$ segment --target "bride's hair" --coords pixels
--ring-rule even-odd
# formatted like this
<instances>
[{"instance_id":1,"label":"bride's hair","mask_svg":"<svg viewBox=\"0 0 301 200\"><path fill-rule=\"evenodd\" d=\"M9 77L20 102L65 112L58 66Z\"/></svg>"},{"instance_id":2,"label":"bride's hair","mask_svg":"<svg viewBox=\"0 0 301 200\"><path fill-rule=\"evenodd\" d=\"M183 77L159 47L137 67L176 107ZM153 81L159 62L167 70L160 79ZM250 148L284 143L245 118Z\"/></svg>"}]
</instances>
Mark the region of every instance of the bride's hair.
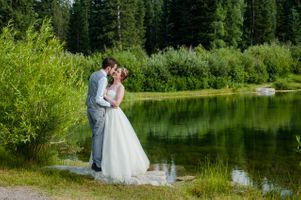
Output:
<instances>
[{"instance_id":1,"label":"bride's hair","mask_svg":"<svg viewBox=\"0 0 301 200\"><path fill-rule=\"evenodd\" d=\"M121 76L122 80L120 81L123 81L127 78L129 73L127 69L123 67L121 69Z\"/></svg>"},{"instance_id":2,"label":"bride's hair","mask_svg":"<svg viewBox=\"0 0 301 200\"><path fill-rule=\"evenodd\" d=\"M118 67L118 69L121 69L121 82L122 82L127 78L129 73L127 69L123 67ZM108 87L114 83L114 79L113 78L109 78L111 79L109 82Z\"/></svg>"}]
</instances>

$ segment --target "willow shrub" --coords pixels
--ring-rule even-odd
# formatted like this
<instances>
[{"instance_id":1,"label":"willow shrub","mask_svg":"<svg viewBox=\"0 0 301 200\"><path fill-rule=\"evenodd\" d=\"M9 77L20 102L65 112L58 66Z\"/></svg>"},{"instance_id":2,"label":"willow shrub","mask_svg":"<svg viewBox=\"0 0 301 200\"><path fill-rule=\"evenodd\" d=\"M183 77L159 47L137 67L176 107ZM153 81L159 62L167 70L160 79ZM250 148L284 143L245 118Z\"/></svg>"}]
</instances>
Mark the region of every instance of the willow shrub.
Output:
<instances>
[{"instance_id":1,"label":"willow shrub","mask_svg":"<svg viewBox=\"0 0 301 200\"><path fill-rule=\"evenodd\" d=\"M242 63L242 53L238 50L233 49L229 48L220 48L222 49L218 49L212 50L208 59L210 70L210 86L213 88L217 88L232 87L238 84L240 84L244 82L245 73L243 64Z\"/></svg>"},{"instance_id":2,"label":"willow shrub","mask_svg":"<svg viewBox=\"0 0 301 200\"><path fill-rule=\"evenodd\" d=\"M167 48L165 51L154 54L147 60L147 65L143 69L143 73L146 78L144 88L147 91L166 91L187 90L200 89L208 87L208 63L200 56L196 53L183 48L176 50L172 48Z\"/></svg>"},{"instance_id":3,"label":"willow shrub","mask_svg":"<svg viewBox=\"0 0 301 200\"><path fill-rule=\"evenodd\" d=\"M268 75L268 81L275 81L277 77L281 77L286 75L287 74L292 71L292 68L294 64L294 62L289 49L287 47L275 44L266 44L262 45L258 45L250 47L244 52L245 55L250 56L257 60L255 62L259 63L259 76L266 68L266 71ZM262 64L263 62L264 66Z\"/></svg>"},{"instance_id":4,"label":"willow shrub","mask_svg":"<svg viewBox=\"0 0 301 200\"><path fill-rule=\"evenodd\" d=\"M269 77L266 67L266 65L261 60L257 59L253 56L247 53L244 53L242 58L242 62L244 67L245 73L245 82L248 83L254 83L258 84L260 83L267 82Z\"/></svg>"},{"instance_id":5,"label":"willow shrub","mask_svg":"<svg viewBox=\"0 0 301 200\"><path fill-rule=\"evenodd\" d=\"M294 46L290 48L290 50L292 57L294 61L294 63L293 67L292 72L297 74L301 74L301 46Z\"/></svg>"},{"instance_id":6,"label":"willow shrub","mask_svg":"<svg viewBox=\"0 0 301 200\"><path fill-rule=\"evenodd\" d=\"M49 21L44 21L38 31L34 31L34 27L31 27L27 30L25 39L21 41L15 39L14 29L10 27L5 27L0 37L0 94L1 98L0 103L0 139L6 150L22 155L27 159L36 160L41 154L46 155L49 148L50 142L57 141L64 137L69 128L76 123L79 118L81 107L83 106L82 93L83 85L79 75L82 74L79 67L73 65L76 63L71 62L67 55L63 53L63 48L59 41L53 37L52 31Z\"/></svg>"}]
</instances>

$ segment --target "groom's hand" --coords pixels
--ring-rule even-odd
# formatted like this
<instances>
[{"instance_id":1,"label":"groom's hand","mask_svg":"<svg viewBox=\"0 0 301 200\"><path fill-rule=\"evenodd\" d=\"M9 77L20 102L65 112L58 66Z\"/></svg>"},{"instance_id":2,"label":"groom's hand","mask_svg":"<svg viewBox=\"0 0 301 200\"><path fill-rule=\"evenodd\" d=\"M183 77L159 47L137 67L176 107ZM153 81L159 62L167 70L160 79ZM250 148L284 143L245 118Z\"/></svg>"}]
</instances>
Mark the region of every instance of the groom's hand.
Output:
<instances>
[{"instance_id":1,"label":"groom's hand","mask_svg":"<svg viewBox=\"0 0 301 200\"><path fill-rule=\"evenodd\" d=\"M119 106L116 106L112 104L111 103L111 107L115 109L119 108L117 107Z\"/></svg>"}]
</instances>

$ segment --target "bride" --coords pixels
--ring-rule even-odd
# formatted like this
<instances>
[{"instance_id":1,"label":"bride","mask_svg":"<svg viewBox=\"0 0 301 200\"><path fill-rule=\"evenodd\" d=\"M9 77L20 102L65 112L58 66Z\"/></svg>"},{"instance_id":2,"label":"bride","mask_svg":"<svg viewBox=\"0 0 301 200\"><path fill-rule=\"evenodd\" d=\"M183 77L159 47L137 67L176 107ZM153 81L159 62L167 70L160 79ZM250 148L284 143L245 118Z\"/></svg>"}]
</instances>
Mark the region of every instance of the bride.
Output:
<instances>
[{"instance_id":1,"label":"bride","mask_svg":"<svg viewBox=\"0 0 301 200\"><path fill-rule=\"evenodd\" d=\"M149 160L142 147L131 124L123 112L119 107L124 96L125 89L122 83L128 76L128 70L124 68L118 68L113 76L114 82L106 91L104 95L105 99L114 107L106 109L105 125L103 146L102 171L104 176L112 180L112 182L121 182L126 183L131 177L143 174L146 172L149 167Z\"/></svg>"}]
</instances>

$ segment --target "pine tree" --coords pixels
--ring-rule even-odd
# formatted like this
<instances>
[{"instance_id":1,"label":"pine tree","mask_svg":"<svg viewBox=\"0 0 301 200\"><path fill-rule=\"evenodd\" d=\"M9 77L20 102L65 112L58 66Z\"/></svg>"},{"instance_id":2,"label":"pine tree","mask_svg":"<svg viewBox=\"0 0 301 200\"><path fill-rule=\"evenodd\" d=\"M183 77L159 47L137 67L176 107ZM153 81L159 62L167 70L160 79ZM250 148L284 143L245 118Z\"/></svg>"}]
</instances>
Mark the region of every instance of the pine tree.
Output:
<instances>
[{"instance_id":1,"label":"pine tree","mask_svg":"<svg viewBox=\"0 0 301 200\"><path fill-rule=\"evenodd\" d=\"M144 1L142 0L137 0L136 4L136 8L137 10L135 14L136 28L137 34L137 40L135 44L138 47L143 47L145 42L145 29L144 25L145 11Z\"/></svg>"},{"instance_id":2,"label":"pine tree","mask_svg":"<svg viewBox=\"0 0 301 200\"><path fill-rule=\"evenodd\" d=\"M277 18L276 35L277 39L282 42L286 42L289 38L288 32L289 28L289 21L291 6L292 6L290 2L287 0L278 0L277 3Z\"/></svg>"},{"instance_id":3,"label":"pine tree","mask_svg":"<svg viewBox=\"0 0 301 200\"><path fill-rule=\"evenodd\" d=\"M215 39L212 34L216 31L215 28L216 28L214 24L212 23L217 21L217 19L215 13L217 9L218 4L219 0L195 0L194 8L192 13L193 17L192 21L194 34L195 36L193 40L194 40L194 44L195 46L199 44L208 49L212 44L213 40Z\"/></svg>"},{"instance_id":4,"label":"pine tree","mask_svg":"<svg viewBox=\"0 0 301 200\"><path fill-rule=\"evenodd\" d=\"M290 17L289 29L290 31L290 38L291 42L295 45L300 45L301 43L301 20L300 15L297 11L297 9L293 6L291 10Z\"/></svg>"},{"instance_id":5,"label":"pine tree","mask_svg":"<svg viewBox=\"0 0 301 200\"><path fill-rule=\"evenodd\" d=\"M77 53L75 52L80 52L86 54L90 53L89 42L88 20L89 14L89 5L88 0L75 0L75 1L72 8L69 25L68 44L68 49L72 52Z\"/></svg>"},{"instance_id":6,"label":"pine tree","mask_svg":"<svg viewBox=\"0 0 301 200\"><path fill-rule=\"evenodd\" d=\"M34 10L37 14L39 19L43 19L47 17L52 19L52 24L55 35L63 41L66 41L68 32L68 26L71 6L69 0L41 0L37 1L37 0L34 3Z\"/></svg>"},{"instance_id":7,"label":"pine tree","mask_svg":"<svg viewBox=\"0 0 301 200\"><path fill-rule=\"evenodd\" d=\"M227 14L227 12L224 8L221 3L218 3L216 9L214 13L214 19L211 24L212 30L213 28L213 32L211 35L211 47L214 48L226 47L225 39L226 31L225 22Z\"/></svg>"},{"instance_id":8,"label":"pine tree","mask_svg":"<svg viewBox=\"0 0 301 200\"><path fill-rule=\"evenodd\" d=\"M144 20L145 32L145 40L146 38L145 44L145 48L147 52L152 52L154 48L155 44L154 40L155 40L153 32L154 31L153 28L155 14L154 13L154 5L153 1L149 0L145 0L144 4L145 6L145 16Z\"/></svg>"},{"instance_id":9,"label":"pine tree","mask_svg":"<svg viewBox=\"0 0 301 200\"><path fill-rule=\"evenodd\" d=\"M162 41L160 47L160 49L162 49L166 47L171 45L172 32L171 31L172 25L173 25L170 19L170 13L171 1L173 0L163 0L162 12L161 23L161 28L162 32L161 33Z\"/></svg>"},{"instance_id":10,"label":"pine tree","mask_svg":"<svg viewBox=\"0 0 301 200\"><path fill-rule=\"evenodd\" d=\"M6 0L0 0L0 29L1 29L6 26L8 22L11 18L12 14L12 9L9 4Z\"/></svg>"},{"instance_id":11,"label":"pine tree","mask_svg":"<svg viewBox=\"0 0 301 200\"><path fill-rule=\"evenodd\" d=\"M36 19L33 7L33 1L23 0L17 0L19 1L13 0L0 0L0 28L5 27L10 19L13 23L15 28L21 32L19 33L24 33L27 29Z\"/></svg>"},{"instance_id":12,"label":"pine tree","mask_svg":"<svg viewBox=\"0 0 301 200\"><path fill-rule=\"evenodd\" d=\"M174 46L184 45L187 46L193 46L193 40L194 36L193 23L192 25L193 19L192 11L193 7L193 2L189 0L172 0L170 3L170 15L169 17L170 23L171 39L171 44Z\"/></svg>"},{"instance_id":13,"label":"pine tree","mask_svg":"<svg viewBox=\"0 0 301 200\"><path fill-rule=\"evenodd\" d=\"M68 28L70 12L70 5L69 0L53 0L52 3L52 22L55 34L55 35L63 41L66 41L67 39Z\"/></svg>"},{"instance_id":14,"label":"pine tree","mask_svg":"<svg viewBox=\"0 0 301 200\"><path fill-rule=\"evenodd\" d=\"M105 19L104 10L104 4L102 0L92 0L91 3L91 8L89 22L89 38L92 52L93 51L100 51L105 50L106 46L105 47L104 30L104 17Z\"/></svg>"},{"instance_id":15,"label":"pine tree","mask_svg":"<svg viewBox=\"0 0 301 200\"><path fill-rule=\"evenodd\" d=\"M226 11L225 28L226 26L225 37L225 41L227 45L227 46L238 47L242 40L242 36L243 32L242 30L243 24L243 17L245 5L244 0L229 0L225 1L224 6L223 6Z\"/></svg>"},{"instance_id":16,"label":"pine tree","mask_svg":"<svg viewBox=\"0 0 301 200\"><path fill-rule=\"evenodd\" d=\"M244 46L248 45L246 46L257 44L261 44L265 42L270 42L275 40L276 24L276 5L275 0L247 0L247 10L245 14L245 21L244 26L245 28L244 33L244 37L245 41Z\"/></svg>"},{"instance_id":17,"label":"pine tree","mask_svg":"<svg viewBox=\"0 0 301 200\"><path fill-rule=\"evenodd\" d=\"M143 23L145 10L144 9L143 0L130 0L126 1L116 0L103 0L103 17L104 15L103 24L103 42L106 47L113 47L121 49L126 49L130 48L134 46L143 46L144 40L144 27Z\"/></svg>"},{"instance_id":18,"label":"pine tree","mask_svg":"<svg viewBox=\"0 0 301 200\"><path fill-rule=\"evenodd\" d=\"M144 24L145 30L145 48L148 53L151 53L158 49L159 49L162 44L163 40L162 37L163 37L162 33L163 21L162 23L163 5L163 0L144 0L145 10Z\"/></svg>"}]
</instances>

